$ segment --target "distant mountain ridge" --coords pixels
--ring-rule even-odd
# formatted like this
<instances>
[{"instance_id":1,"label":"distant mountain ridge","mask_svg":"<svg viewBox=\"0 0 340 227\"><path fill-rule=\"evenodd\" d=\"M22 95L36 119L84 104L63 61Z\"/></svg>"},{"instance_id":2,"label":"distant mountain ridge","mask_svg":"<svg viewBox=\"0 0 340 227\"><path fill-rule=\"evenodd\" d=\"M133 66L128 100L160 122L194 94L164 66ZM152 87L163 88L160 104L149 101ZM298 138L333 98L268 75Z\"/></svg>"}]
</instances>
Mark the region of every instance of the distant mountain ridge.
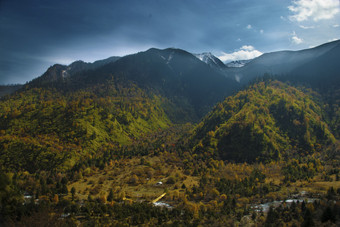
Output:
<instances>
[{"instance_id":1,"label":"distant mountain ridge","mask_svg":"<svg viewBox=\"0 0 340 227\"><path fill-rule=\"evenodd\" d=\"M227 77L242 84L246 84L255 78L260 77L266 74L275 75L278 79L291 80L299 82L304 80L309 81L309 77L313 78L312 83L317 84L322 80L318 75L322 74L333 82L338 82L339 65L336 61L339 57L340 40L329 42L313 48L296 51L281 51L266 53L252 60L245 60L233 61L225 64L219 59L211 53L207 52L199 54L191 54L214 70L219 74L222 74ZM44 80L48 81L63 80L63 78L79 73L104 67L126 57L133 56L134 54L123 57L112 57L105 59L96 61L92 63L88 63L81 61L76 61L67 66L58 64L52 66L40 77L33 80L40 83ZM156 51L156 48L152 48L144 52ZM6 89L9 93L16 89ZM176 49L169 48L162 51L167 51ZM181 50L189 55L187 51Z\"/></svg>"},{"instance_id":2,"label":"distant mountain ridge","mask_svg":"<svg viewBox=\"0 0 340 227\"><path fill-rule=\"evenodd\" d=\"M324 83L331 84L335 82L339 83L340 79L340 64L336 63L339 58L340 60L340 40L331 42L309 49L297 51L281 51L264 54L254 59L243 67L239 68L229 68L225 71L230 78L238 78L241 83L245 84L257 77L261 77L265 74L269 74L285 80L292 80L298 82L302 82L312 83L317 86ZM331 81L325 80L326 78Z\"/></svg>"},{"instance_id":3,"label":"distant mountain ridge","mask_svg":"<svg viewBox=\"0 0 340 227\"><path fill-rule=\"evenodd\" d=\"M47 84L51 82L54 82L62 80L73 75L77 73L86 71L90 70L94 70L100 67L113 62L117 61L120 57L113 56L106 59L96 61L92 63L88 63L80 60L74 62L69 65L66 65L56 64L48 68L46 72L41 76L34 79L30 82L29 81L29 85L40 84Z\"/></svg>"},{"instance_id":4,"label":"distant mountain ridge","mask_svg":"<svg viewBox=\"0 0 340 227\"><path fill-rule=\"evenodd\" d=\"M197 120L207 113L214 104L236 91L239 85L235 81L225 77L223 73L211 67L198 59L190 53L183 50L171 48L162 50L153 48L146 51L141 52L110 61L96 68L83 62L77 62L73 63L69 66L55 65L51 67L40 77L27 84L27 87L56 86L61 89L77 89L91 87L96 84L104 83L114 77L125 83L133 82L139 87L143 89L150 90L168 98L172 103L180 103L195 111L189 114L191 119Z\"/></svg>"},{"instance_id":5,"label":"distant mountain ridge","mask_svg":"<svg viewBox=\"0 0 340 227\"><path fill-rule=\"evenodd\" d=\"M93 70L102 66L116 61L120 59L120 57L113 56L106 59L96 61L92 63L89 63L81 61L81 60L71 63L63 73L63 77L74 74L78 72L89 70Z\"/></svg>"},{"instance_id":6,"label":"distant mountain ridge","mask_svg":"<svg viewBox=\"0 0 340 227\"><path fill-rule=\"evenodd\" d=\"M216 57L210 53L195 54L195 56L212 68L226 76L226 77L234 80L244 85L248 83L256 78L264 76L265 74L273 76L277 79L284 81L289 81L319 88L325 89L329 86L340 85L340 66L337 62L340 57L340 40L336 40L313 48L294 51L281 51L266 53L258 57L251 60L240 60L224 64Z\"/></svg>"}]
</instances>

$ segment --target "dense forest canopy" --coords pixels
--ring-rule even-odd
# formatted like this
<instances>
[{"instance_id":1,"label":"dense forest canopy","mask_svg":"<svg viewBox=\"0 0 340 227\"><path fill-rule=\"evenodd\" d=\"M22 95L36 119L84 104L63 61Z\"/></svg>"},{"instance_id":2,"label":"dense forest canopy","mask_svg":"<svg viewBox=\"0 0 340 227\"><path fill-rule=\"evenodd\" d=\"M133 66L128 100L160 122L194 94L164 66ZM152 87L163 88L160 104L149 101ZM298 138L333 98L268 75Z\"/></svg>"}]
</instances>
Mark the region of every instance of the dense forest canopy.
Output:
<instances>
[{"instance_id":1,"label":"dense forest canopy","mask_svg":"<svg viewBox=\"0 0 340 227\"><path fill-rule=\"evenodd\" d=\"M194 151L199 152L210 151L224 160L233 160L239 162L252 162L259 160L273 159L277 160L283 155L287 157L296 154L303 155L310 154L316 151L320 152L325 147L335 142L335 138L329 128L323 117L323 110L317 103L313 101L313 97L298 89L281 82L269 80L255 84L220 103L210 112L196 128L192 139L195 146Z\"/></svg>"}]
</instances>

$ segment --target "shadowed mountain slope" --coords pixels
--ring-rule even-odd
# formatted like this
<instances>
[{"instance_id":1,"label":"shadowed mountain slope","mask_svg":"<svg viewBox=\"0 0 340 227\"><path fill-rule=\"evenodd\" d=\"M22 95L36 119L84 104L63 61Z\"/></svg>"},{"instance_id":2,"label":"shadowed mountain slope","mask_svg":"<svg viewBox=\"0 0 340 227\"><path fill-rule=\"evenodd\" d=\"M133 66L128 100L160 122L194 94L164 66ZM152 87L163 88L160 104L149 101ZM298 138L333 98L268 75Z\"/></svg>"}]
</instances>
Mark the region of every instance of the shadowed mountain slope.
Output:
<instances>
[{"instance_id":1,"label":"shadowed mountain slope","mask_svg":"<svg viewBox=\"0 0 340 227\"><path fill-rule=\"evenodd\" d=\"M281 51L264 54L254 59L243 67L239 68L229 68L227 71L228 77L239 78L241 83L245 84L257 77L261 77L265 74L273 75L280 79L292 81L305 84L309 84L317 88L321 86L326 86L331 85L335 82L339 85L340 77L340 66L337 62L340 55L340 40L328 43L327 43L314 48L298 51Z\"/></svg>"}]
</instances>

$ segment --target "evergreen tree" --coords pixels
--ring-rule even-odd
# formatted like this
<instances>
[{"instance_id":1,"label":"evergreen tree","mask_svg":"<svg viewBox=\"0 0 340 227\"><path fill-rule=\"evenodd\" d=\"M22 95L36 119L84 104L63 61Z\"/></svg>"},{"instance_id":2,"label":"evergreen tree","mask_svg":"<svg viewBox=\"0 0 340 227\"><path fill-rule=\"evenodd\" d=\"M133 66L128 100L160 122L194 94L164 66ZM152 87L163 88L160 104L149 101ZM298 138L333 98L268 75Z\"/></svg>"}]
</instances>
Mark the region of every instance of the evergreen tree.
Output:
<instances>
[{"instance_id":1,"label":"evergreen tree","mask_svg":"<svg viewBox=\"0 0 340 227\"><path fill-rule=\"evenodd\" d=\"M73 202L75 194L76 191L74 187L72 187L71 189L72 199Z\"/></svg>"},{"instance_id":2,"label":"evergreen tree","mask_svg":"<svg viewBox=\"0 0 340 227\"><path fill-rule=\"evenodd\" d=\"M304 217L304 222L302 223L302 227L311 227L315 226L312 216L312 213L311 212L307 207L306 210Z\"/></svg>"},{"instance_id":3,"label":"evergreen tree","mask_svg":"<svg viewBox=\"0 0 340 227\"><path fill-rule=\"evenodd\" d=\"M277 221L279 217L279 216L276 210L272 207L269 208L271 209L269 209L265 223L265 225L266 227L269 226L267 227L275 226L275 224Z\"/></svg>"},{"instance_id":4,"label":"evergreen tree","mask_svg":"<svg viewBox=\"0 0 340 227\"><path fill-rule=\"evenodd\" d=\"M109 194L107 197L107 201L111 202L112 200L113 202L114 196L113 191L111 188Z\"/></svg>"},{"instance_id":5,"label":"evergreen tree","mask_svg":"<svg viewBox=\"0 0 340 227\"><path fill-rule=\"evenodd\" d=\"M334 221L335 218L333 214L332 210L330 206L327 206L325 210L323 211L321 219L322 222L326 222L330 220L333 221Z\"/></svg>"}]
</instances>

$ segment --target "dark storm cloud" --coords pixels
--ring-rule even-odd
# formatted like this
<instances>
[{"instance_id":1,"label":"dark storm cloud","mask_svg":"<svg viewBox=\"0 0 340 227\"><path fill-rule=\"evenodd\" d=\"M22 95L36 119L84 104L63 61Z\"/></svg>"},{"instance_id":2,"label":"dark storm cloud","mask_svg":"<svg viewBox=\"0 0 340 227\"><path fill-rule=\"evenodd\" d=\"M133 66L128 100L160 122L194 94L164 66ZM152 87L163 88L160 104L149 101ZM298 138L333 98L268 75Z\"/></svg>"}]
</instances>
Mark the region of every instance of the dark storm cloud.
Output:
<instances>
[{"instance_id":1,"label":"dark storm cloud","mask_svg":"<svg viewBox=\"0 0 340 227\"><path fill-rule=\"evenodd\" d=\"M240 21L232 15L241 13L240 1L218 1L204 5L201 1L111 1L28 1L4 0L1 7L1 21L0 30L2 35L0 39L1 43L1 82L23 82L39 75L50 65L57 63L69 63L73 60L81 59L88 60L114 55L124 54L154 46L164 48L171 46L196 51L205 51L221 49L221 42L228 43L237 40L237 35L228 31Z\"/></svg>"},{"instance_id":2,"label":"dark storm cloud","mask_svg":"<svg viewBox=\"0 0 340 227\"><path fill-rule=\"evenodd\" d=\"M292 23L282 20L280 16L287 18L289 1L283 0L261 0L257 1L239 0L142 0L103 0L99 1L81 0L60 0L56 1L48 0L0 0L0 84L7 83L23 83L40 75L51 65L57 63L68 64L76 60L92 61L115 55L124 55L145 50L151 47L165 48L170 47L182 48L192 52L197 52L211 51L217 54L223 52L233 52L245 45L251 45L262 51L277 49L289 47L289 36L296 30L291 29Z\"/></svg>"}]
</instances>

